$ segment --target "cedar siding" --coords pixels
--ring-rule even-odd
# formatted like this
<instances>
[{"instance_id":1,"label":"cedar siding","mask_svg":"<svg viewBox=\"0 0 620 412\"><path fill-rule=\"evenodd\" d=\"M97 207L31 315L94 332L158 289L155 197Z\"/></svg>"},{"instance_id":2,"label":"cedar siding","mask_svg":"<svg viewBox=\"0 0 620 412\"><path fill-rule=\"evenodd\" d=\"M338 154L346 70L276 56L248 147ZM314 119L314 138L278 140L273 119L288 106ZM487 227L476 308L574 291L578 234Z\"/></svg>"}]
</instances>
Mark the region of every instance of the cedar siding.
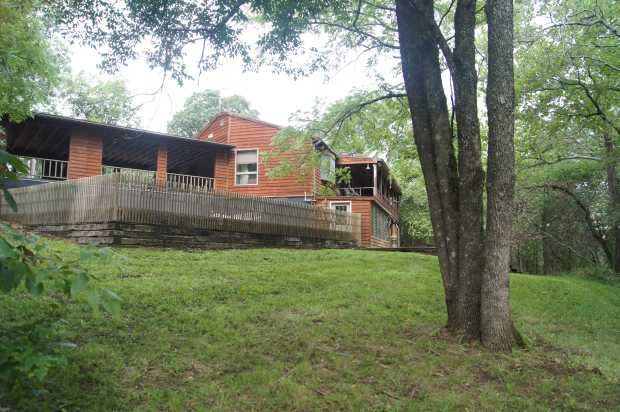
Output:
<instances>
[{"instance_id":1,"label":"cedar siding","mask_svg":"<svg viewBox=\"0 0 620 412\"><path fill-rule=\"evenodd\" d=\"M268 161L264 159L262 155L272 150L272 139L281 130L279 126L256 119L252 119L232 113L221 113L211 120L198 135L198 139L227 144L235 147L232 151L217 153L215 160L214 174L216 190L227 191L262 196L295 199L314 199L316 206L328 208L331 202L351 202L351 213L359 214L361 218L361 242L363 247L391 247L391 241L377 238L372 235L372 210L373 204L385 210L395 224L399 221L398 207L380 196L316 196L321 183L320 172L318 168L309 176L302 177L294 175L276 178L267 176L269 172L285 158L294 163L298 157L298 153L284 154ZM258 163L257 184L247 185L236 185L235 167L236 151L251 150L258 150L259 158ZM377 164L377 159L344 155L338 158L337 165L358 165Z\"/></svg>"},{"instance_id":2,"label":"cedar siding","mask_svg":"<svg viewBox=\"0 0 620 412\"><path fill-rule=\"evenodd\" d=\"M69 147L69 162L70 166L68 172L68 179L74 179L100 175L102 170L103 143L101 138L96 136L90 136L84 133L76 133L71 136Z\"/></svg>"},{"instance_id":3,"label":"cedar siding","mask_svg":"<svg viewBox=\"0 0 620 412\"><path fill-rule=\"evenodd\" d=\"M272 139L281 130L278 126L258 120L250 119L230 113L226 113L215 117L199 135L198 139L221 142L235 146L235 151L254 149L258 150L259 159L257 184L247 185L237 185L235 178L235 152L216 157L215 169L216 187L222 190L260 196L290 198L302 198L311 196L315 188L316 173L302 177L296 176L274 177L268 176L269 171L279 164L283 157L294 163L297 157L295 153L285 154L278 159L263 160L262 155L272 150ZM208 139L209 134L213 136Z\"/></svg>"},{"instance_id":4,"label":"cedar siding","mask_svg":"<svg viewBox=\"0 0 620 412\"><path fill-rule=\"evenodd\" d=\"M372 234L372 205L375 204L383 208L394 221L398 223L398 214L391 210L386 209L381 203L379 198L375 197L336 196L331 196L327 197L321 197L317 199L317 205L326 208L330 207L330 202L351 202L351 212L360 214L361 218L361 246L366 247L372 247L387 248L392 246L391 241L374 237Z\"/></svg>"}]
</instances>

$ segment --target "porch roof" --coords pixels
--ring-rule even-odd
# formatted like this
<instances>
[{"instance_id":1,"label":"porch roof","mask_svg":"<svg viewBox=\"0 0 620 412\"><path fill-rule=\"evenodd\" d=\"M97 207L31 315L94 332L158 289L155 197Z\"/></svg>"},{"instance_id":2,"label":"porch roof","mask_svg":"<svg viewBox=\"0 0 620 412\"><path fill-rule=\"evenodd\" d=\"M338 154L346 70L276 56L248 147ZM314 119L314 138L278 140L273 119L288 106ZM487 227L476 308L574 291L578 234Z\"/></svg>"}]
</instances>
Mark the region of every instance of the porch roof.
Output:
<instances>
[{"instance_id":1,"label":"porch roof","mask_svg":"<svg viewBox=\"0 0 620 412\"><path fill-rule=\"evenodd\" d=\"M35 113L32 117L18 124L3 118L2 124L7 132L7 149L12 153L27 156L67 160L69 152L69 143L72 133L78 131L101 137L104 145L104 163L111 165L152 169L155 165L155 154L159 145L164 144L168 149L169 169L183 169L204 157L211 158L216 150L231 151L235 146L183 137L168 134L129 127L119 126L45 113Z\"/></svg>"}]
</instances>

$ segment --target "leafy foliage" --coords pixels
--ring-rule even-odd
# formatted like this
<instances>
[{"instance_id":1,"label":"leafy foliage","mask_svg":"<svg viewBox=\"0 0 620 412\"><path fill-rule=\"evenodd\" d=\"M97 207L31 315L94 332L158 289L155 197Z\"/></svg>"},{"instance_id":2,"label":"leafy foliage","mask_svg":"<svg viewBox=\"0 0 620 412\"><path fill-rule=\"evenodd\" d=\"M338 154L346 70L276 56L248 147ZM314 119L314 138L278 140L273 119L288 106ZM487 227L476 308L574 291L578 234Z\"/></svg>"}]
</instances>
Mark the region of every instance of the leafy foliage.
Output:
<instances>
[{"instance_id":1,"label":"leafy foliage","mask_svg":"<svg viewBox=\"0 0 620 412\"><path fill-rule=\"evenodd\" d=\"M11 120L19 122L29 116L31 110L35 105L45 102L52 90L59 81L58 72L61 56L59 52L54 51L47 37L44 25L33 9L35 2L30 0L0 0L0 116L7 115Z\"/></svg>"},{"instance_id":2,"label":"leafy foliage","mask_svg":"<svg viewBox=\"0 0 620 412\"><path fill-rule=\"evenodd\" d=\"M516 239L516 254L529 255L534 258L529 270L543 266L545 272L579 268L586 264L598 265L605 253L611 257L614 227L620 220L620 198L617 187L620 170L620 124L617 117L620 104L620 37L615 17L620 11L618 3L613 1L583 1L564 0L555 3L523 2L517 24L520 41L517 50L517 86L520 98L517 122L518 132L516 142L519 167L521 218L516 220L522 239ZM525 243L535 246L525 253ZM566 220L567 216L574 216L573 224Z\"/></svg>"},{"instance_id":3,"label":"leafy foliage","mask_svg":"<svg viewBox=\"0 0 620 412\"><path fill-rule=\"evenodd\" d=\"M173 115L172 119L168 124L168 132L177 135L187 137L195 137L205 125L210 120L221 111L237 113L249 117L258 117L258 112L251 108L250 102L241 96L235 95L223 98L218 90L205 90L193 94L186 100L182 109Z\"/></svg>"},{"instance_id":4,"label":"leafy foliage","mask_svg":"<svg viewBox=\"0 0 620 412\"><path fill-rule=\"evenodd\" d=\"M104 311L117 318L120 313L120 298L109 289L100 287L95 283L96 278L84 268L86 263L93 258L101 259L110 257L110 251L106 249L82 248L78 257L71 259L52 249L49 242L35 235L21 233L2 223L0 235L0 291L6 294L28 294L34 297L41 297L45 294L53 296L61 304L68 298L86 301L95 313ZM42 383L51 368L66 365L62 344L59 348L56 341L64 335L63 319L44 318L38 321L19 325L13 329L3 331L0 341L0 382L12 390L19 390Z\"/></svg>"},{"instance_id":5,"label":"leafy foliage","mask_svg":"<svg viewBox=\"0 0 620 412\"><path fill-rule=\"evenodd\" d=\"M180 83L189 77L185 58L187 46L194 43L203 45L199 66L204 70L212 69L225 57L238 57L248 67L267 62L277 70L300 76L331 64L322 48L314 46L304 47L304 32L326 29L341 33L342 27L353 26L350 36L341 42L331 41L331 51L344 47L362 47L367 51L393 51L397 46L390 42L395 38L393 5L391 1L355 2L340 0L282 1L258 0L218 1L205 3L182 0L153 2L145 0L119 2L111 0L91 1L61 0L44 5L46 10L63 27L66 34L95 47L106 47L102 53L104 68L114 71L140 54L145 56L150 65L162 68ZM258 31L247 33L253 22L263 23ZM254 54L254 46L258 47L258 55Z\"/></svg>"},{"instance_id":6,"label":"leafy foliage","mask_svg":"<svg viewBox=\"0 0 620 412\"><path fill-rule=\"evenodd\" d=\"M616 1L590 2L564 0L558 5L540 5L536 2L526 3L532 8L526 16L546 16L550 21L542 26L530 20L522 22L521 34L523 45L518 50L519 66L517 84L520 90L519 126L522 132L519 151L523 159L542 164L566 160L595 160L603 158L602 135L606 133L618 134L613 129L618 129L616 112L620 102L620 36L613 36L613 27L605 28L605 19L619 14L620 7Z\"/></svg>"},{"instance_id":7,"label":"leafy foliage","mask_svg":"<svg viewBox=\"0 0 620 412\"><path fill-rule=\"evenodd\" d=\"M86 78L85 74L81 73L75 77L69 77L63 80L58 91L58 98L50 104L47 110L53 112L62 111L65 107L71 116L97 122L114 125L135 126L139 123L138 108L135 104L125 81L118 79L92 82Z\"/></svg>"},{"instance_id":8,"label":"leafy foliage","mask_svg":"<svg viewBox=\"0 0 620 412\"><path fill-rule=\"evenodd\" d=\"M24 174L28 172L26 165L17 157L0 148L0 190L8 204L14 211L18 208L13 197L7 188L7 184L12 181L17 181L20 174Z\"/></svg>"}]
</instances>

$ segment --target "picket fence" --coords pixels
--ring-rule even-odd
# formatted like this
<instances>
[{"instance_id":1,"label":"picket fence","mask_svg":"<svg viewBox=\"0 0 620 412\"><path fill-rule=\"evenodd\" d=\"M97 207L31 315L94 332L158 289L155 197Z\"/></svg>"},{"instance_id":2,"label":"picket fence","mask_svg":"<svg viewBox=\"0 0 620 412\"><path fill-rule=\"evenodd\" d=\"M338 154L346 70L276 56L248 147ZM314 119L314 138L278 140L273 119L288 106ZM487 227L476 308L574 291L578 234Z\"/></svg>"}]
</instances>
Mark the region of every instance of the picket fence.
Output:
<instances>
[{"instance_id":1,"label":"picket fence","mask_svg":"<svg viewBox=\"0 0 620 412\"><path fill-rule=\"evenodd\" d=\"M3 198L0 204L0 218L26 225L53 225L118 222L137 224L169 225L181 227L210 229L220 231L251 233L298 237L360 242L361 234L361 222L360 215L277 199L244 195L230 192L206 191L198 186L194 191L191 186L181 187L138 175L117 173L18 188L10 190L19 208L14 212Z\"/></svg>"}]
</instances>

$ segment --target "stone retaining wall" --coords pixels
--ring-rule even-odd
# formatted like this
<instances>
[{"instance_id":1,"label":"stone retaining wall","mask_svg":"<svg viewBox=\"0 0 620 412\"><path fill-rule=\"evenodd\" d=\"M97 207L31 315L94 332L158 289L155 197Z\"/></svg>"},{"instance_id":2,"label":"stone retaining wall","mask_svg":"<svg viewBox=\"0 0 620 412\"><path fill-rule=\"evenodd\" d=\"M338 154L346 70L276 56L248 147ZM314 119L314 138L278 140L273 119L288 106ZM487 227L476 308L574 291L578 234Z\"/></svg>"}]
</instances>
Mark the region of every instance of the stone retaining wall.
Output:
<instances>
[{"instance_id":1,"label":"stone retaining wall","mask_svg":"<svg viewBox=\"0 0 620 412\"><path fill-rule=\"evenodd\" d=\"M204 229L187 228L163 225L149 225L112 222L108 223L30 226L29 229L39 234L47 234L69 239L81 244L87 244L129 246L140 246L209 249L276 247L311 248L351 248L356 246L353 241L341 241L248 233L216 231Z\"/></svg>"}]
</instances>

